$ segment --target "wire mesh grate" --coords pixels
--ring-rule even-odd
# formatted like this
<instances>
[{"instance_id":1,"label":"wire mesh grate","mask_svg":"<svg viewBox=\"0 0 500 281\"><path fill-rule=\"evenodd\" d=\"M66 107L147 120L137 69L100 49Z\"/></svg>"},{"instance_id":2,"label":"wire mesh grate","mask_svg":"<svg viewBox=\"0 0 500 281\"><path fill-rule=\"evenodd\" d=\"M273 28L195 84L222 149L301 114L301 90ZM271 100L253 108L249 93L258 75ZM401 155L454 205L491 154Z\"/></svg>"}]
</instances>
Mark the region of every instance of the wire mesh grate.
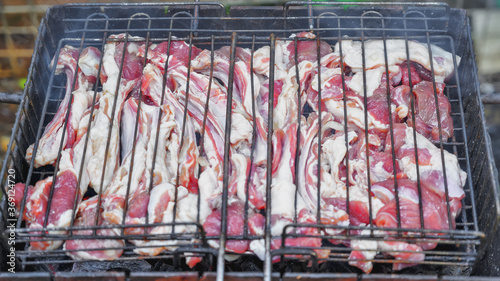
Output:
<instances>
[{"instance_id":1,"label":"wire mesh grate","mask_svg":"<svg viewBox=\"0 0 500 281\"><path fill-rule=\"evenodd\" d=\"M56 204L55 188L49 188L43 224L37 228L28 227L21 216L17 221L17 240L26 247L18 252L23 267L45 262L57 264L76 262L65 255L75 250L60 247L38 251L29 244L80 241L102 245L79 252L123 251L122 260L133 259L139 251L162 249L163 253L146 259L172 259L174 263L205 260L204 270L216 269L219 278L223 277L227 260L253 257L251 244L264 250L256 255L265 261L262 266L267 277L275 270L284 273L293 261L304 261L306 271L317 271L321 263L353 261L351 251L375 254L355 259L360 264L371 262L392 265L397 269L412 264L436 266L471 266L477 259L479 245L485 234L479 226L485 209L476 205L476 191L483 197L491 184L491 177L480 177L486 159L470 152L484 151L474 139L482 136L484 128L468 128L468 95L461 92L471 80L463 76L462 65L473 58L464 56L462 38L450 24L452 10L443 4L361 5L348 7L333 3L315 7L292 1L282 8L236 9L227 17L223 5L211 3L161 6L146 4L141 6L99 5L54 7L43 21L26 90L3 171L8 167L15 169L17 178L32 185L52 175L51 184L56 186L64 168L61 164L71 109L64 113L62 132L53 166L35 167L35 159L24 161L26 148L34 142L33 155L40 149L39 143L68 92L74 101L80 64L69 77L56 74L56 67L48 65L52 58L57 62L65 45L76 46L78 60L86 48L93 47L105 53L107 48L121 48L116 59L119 66L115 94L110 101L111 117L121 113L124 102L119 96L128 65L123 63L136 46L142 46L141 73L146 71L156 46L166 45L163 72L159 78L159 105L171 103L169 89L174 83L184 83L177 94L178 136L181 145L189 140L191 117L198 126L194 142L201 155L207 155L216 141L222 144L220 208L211 212L219 218L219 233L207 228L201 195L206 182L193 186L192 208L197 211L187 222L175 215L167 222L148 221L150 209L146 210L145 220L138 224L125 224L126 214L131 209L129 197L135 196L132 175L138 164L134 157L140 149L140 141L133 142L124 192L125 201L120 223L102 225L99 211L91 213L93 223L85 227L74 225L81 222L72 215L69 225L58 227L48 224L49 214ZM398 182L402 182L395 168L391 171L394 184L397 227L377 227L372 187L376 182L372 169L366 169L368 220L361 225L328 223L321 205L317 203L310 221L304 222L298 210L303 191L296 187L292 194L293 213L277 234L273 207L281 198L273 192L275 185L273 160L277 154L273 133L259 136L258 124L250 128L248 168L245 172L241 206L236 206L231 196L235 168L231 141L236 113L247 109L247 118L253 122L261 118L273 121L278 101L273 94L280 88L277 49L287 43L294 55L290 75L294 81L301 81L300 49L306 44L314 44L315 76L305 83L299 82L293 96L297 103L293 114L296 127L289 133L292 151L290 158L296 167L302 158L307 127L316 122L318 131L310 138L317 140L314 149L316 167L323 166L325 131L331 130L328 115L318 114L327 105L320 101L329 93L319 85L315 104L301 98L312 83L322 85L324 77L329 77L328 69L316 66L322 57L321 43L342 48L352 40L360 43L362 63L360 104L369 109L366 45L376 41L383 43L383 78L390 82L387 44L402 39L407 73L411 73L410 42L419 41L425 48L428 57L433 57L432 44L451 53L454 73L441 91L450 103L450 115L453 125L451 138L443 137L442 123L438 122L439 134L433 145L439 152L439 167L447 179L445 155L453 155L459 167L467 173L460 213L456 219L447 219L448 228L425 229L423 195L420 178L426 167L415 145L412 151L415 162L418 199L419 227L403 226L399 192L403 192ZM96 186L83 194L71 193L70 214L85 214L80 202L95 200L96 211L103 208L106 170L110 154L125 160L125 155L112 146L113 126L121 126L119 117L105 126L104 159ZM262 90L254 87L261 77L249 75L249 85L238 84L238 72L244 63L242 50L246 50L251 58L247 65L254 74L256 53L266 48L269 52L266 111L256 99ZM357 211L349 198L357 195L348 179L357 160L348 158L351 150L348 122L340 122L334 131L342 132L345 145L346 197L342 198L347 217L355 217ZM109 75L102 55L97 66L97 82L90 89L89 117L102 112L102 98L110 88L102 77ZM138 101L137 112L129 128L134 141L144 134L139 115L155 102L144 87L130 91ZM213 94L224 90L227 100L220 139L207 143L214 133ZM355 74L340 55L339 77L343 110L339 116L348 121L348 84ZM161 111L151 121L152 165L149 176L154 179L160 140L159 134L165 112ZM187 210L179 201L183 199L181 184L182 164L177 164L171 203L174 215ZM249 192L250 182L258 171L265 190L263 209L256 209ZM181 82L174 66L176 59L171 55L178 43L187 48L185 81ZM392 166L397 167L395 124L389 117L387 137ZM383 241L405 245L439 245L435 250L382 248L373 245ZM448 180L443 181L445 218L452 218L454 213ZM93 134L100 134L88 117L83 154L92 147ZM193 51L207 52L209 60L205 69L195 68ZM317 168L312 198L318 202L323 200L324 181L318 179ZM438 82L431 74L432 96L431 104L438 109ZM233 233L235 208L241 208L241 232ZM408 118L416 119L418 100L411 94ZM263 141L266 155L258 167L257 163L257 141ZM299 187L303 171L294 168L291 184ZM369 111L364 109L361 130L369 133ZM256 232L252 220L256 215L263 218L262 232ZM80 186L84 165L84 159L78 167L75 187ZM365 165L371 167L370 145L364 145ZM391 109L390 87L385 86L387 110ZM227 80L218 73L223 63L227 64ZM227 61L218 62L222 48L227 48ZM275 122L269 121L264 130L275 133ZM411 140L418 144L415 121L413 123ZM251 96L246 105L241 95L244 88ZM226 250L238 244L244 244L242 252ZM374 133L358 135L367 144ZM20 214L26 209L28 198L22 198ZM312 37L290 36L308 30ZM412 73L408 77L410 89L416 86ZM200 98L194 94L201 87L205 94ZM425 254L422 259L412 260L411 255ZM394 259L394 252L408 257ZM147 232L154 229L164 229L161 233ZM430 73L436 67L430 59ZM246 108L232 108L234 102ZM152 179L146 187L153 191ZM436 110L437 120L444 112ZM112 246L110 241L124 241ZM62 20L62 24L54 25L55 20ZM301 244L305 239L315 243ZM462 62L457 61L456 55L462 56Z\"/></svg>"}]
</instances>

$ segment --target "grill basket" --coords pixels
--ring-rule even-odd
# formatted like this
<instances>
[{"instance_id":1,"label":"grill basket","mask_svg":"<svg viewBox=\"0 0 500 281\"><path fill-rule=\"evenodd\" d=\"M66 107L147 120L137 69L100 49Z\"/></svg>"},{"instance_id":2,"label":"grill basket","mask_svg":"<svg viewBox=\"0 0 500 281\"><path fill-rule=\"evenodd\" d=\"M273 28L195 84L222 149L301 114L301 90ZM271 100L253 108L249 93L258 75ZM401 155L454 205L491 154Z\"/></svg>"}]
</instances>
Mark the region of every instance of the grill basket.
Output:
<instances>
[{"instance_id":1,"label":"grill basket","mask_svg":"<svg viewBox=\"0 0 500 281\"><path fill-rule=\"evenodd\" d=\"M420 265L407 269L403 273L469 275L474 268L479 275L499 275L494 263L500 251L492 248L498 241L498 228L500 213L497 173L493 160L489 137L486 132L468 20L464 10L452 9L443 4L424 4L414 3L396 4L366 3L354 5L338 3L324 3L316 5L300 2L291 2L282 7L233 7L227 15L224 5L216 3L162 4L97 4L56 6L49 9L41 24L24 93L2 170L2 186L6 195L11 181L33 183L57 173L52 166L36 168L24 158L27 147L39 140L46 125L50 122L64 97L66 78L62 75L55 75L55 69L50 67L50 62L63 46L70 45L81 48L92 46L102 50L108 36L120 33L143 37L148 44L180 39L202 49L212 50L225 46L249 48L254 51L263 46L274 48L277 40L292 40L288 36L304 31L311 31L321 40L333 45L341 40L400 39L431 43L461 57L460 65L455 61L456 72L447 84L444 92L451 104L451 115L454 126L454 135L449 141L437 143L439 147L457 156L461 168L468 174L464 190L466 195L462 202L462 211L457 219L455 230L430 231L418 229L410 230L414 235L404 235L402 229L396 229L393 238L408 242L424 241L440 243L435 250L427 251L425 259ZM275 238L301 237L292 231L280 237L271 237L270 233L257 237L246 234L242 237L229 236L223 232L217 237L206 236L201 224L194 224L196 231L192 233L173 233L159 236L124 236L129 239L185 240L182 245L154 257L145 258L152 268L137 268L130 271L169 270L180 276L196 278L183 263L185 257L199 256L204 260L193 269L200 274L208 271L207 276L222 278L227 271L253 271L244 276L234 272L233 277L264 277L268 280L279 275L293 277L288 272L306 273L305 277L334 272L357 273L357 269L347 266L350 248L327 243L327 239L350 240L356 239L375 240L387 240L387 234L377 236L375 227L343 227L349 232L336 236L325 236L322 248L331 250L328 258L321 258L310 248L283 246L279 249L266 252L264 263L249 253L232 262L224 262L235 255L209 247L208 241L217 239L222 243L235 239L264 239L268 242ZM67 234L39 234L29 229L19 220L9 216L9 206L5 196L2 205L2 223L4 250L9 249L10 224L15 222L17 268L28 271L36 270L69 271L78 266L87 267L93 264L104 270L114 267L106 262L87 261L83 262L71 260L63 249L36 252L28 250L28 242L35 237L50 240L64 240L75 237ZM389 265L395 262L393 258L379 254L372 260L378 263L374 269L375 273L391 272ZM124 268L133 263L139 257L133 253L134 246L127 243L119 260ZM226 166L222 210L222 217L227 213L227 180L229 171ZM361 229L368 229L370 234L358 236L349 233ZM339 226L306 225L309 227L343 229ZM293 230L305 225L295 223L286 227ZM272 150L268 148L268 165L272 158ZM86 235L78 239L92 239L95 235ZM263 213L267 216L267 223L270 228L270 214ZM279 199L268 196L268 203ZM280 258L280 262L272 263L272 258ZM484 256L481 266L474 266ZM99 83L95 91L103 89ZM183 225L174 221L171 225Z\"/></svg>"}]
</instances>

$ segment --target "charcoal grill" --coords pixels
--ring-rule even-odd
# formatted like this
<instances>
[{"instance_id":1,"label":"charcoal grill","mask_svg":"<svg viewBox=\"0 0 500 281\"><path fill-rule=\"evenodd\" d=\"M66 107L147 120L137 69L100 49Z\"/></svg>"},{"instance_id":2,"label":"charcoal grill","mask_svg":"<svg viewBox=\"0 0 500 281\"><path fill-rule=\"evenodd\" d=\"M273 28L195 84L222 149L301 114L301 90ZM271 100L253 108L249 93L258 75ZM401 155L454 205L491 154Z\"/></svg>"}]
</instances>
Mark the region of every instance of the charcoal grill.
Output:
<instances>
[{"instance_id":1,"label":"charcoal grill","mask_svg":"<svg viewBox=\"0 0 500 281\"><path fill-rule=\"evenodd\" d=\"M5 195L12 175L16 182L34 183L58 172L52 167L34 168L33 163L27 163L23 157L29 144L38 142L45 126L50 122L63 98L65 90L65 78L48 65L64 45L79 47L93 46L102 50L109 35L121 33L143 37L147 43L171 42L175 38L204 49L212 50L229 45L233 51L231 70L234 69L234 51L236 47L246 47L254 51L261 46L269 46L273 51L277 40L290 40L289 35L311 30L321 40L333 45L341 40L400 39L432 43L462 58L459 66L455 60L455 73L444 90L451 104L455 135L448 141L440 141L437 146L457 156L461 167L468 174L462 211L457 220L456 229L442 230L404 229L417 234L410 236L403 234L403 229L396 229L393 238L409 242L422 241L439 243L438 248L427 252L423 262L396 275L383 275L392 272L388 266L397 261L379 254L373 260L378 263L372 275L363 275L346 264L349 254L349 248L326 243L321 247L332 250L327 259L318 258L313 249L284 246L277 250L266 249L264 262L246 253L233 262L224 261L234 255L225 252L223 247L218 250L209 247L207 241L217 239L222 246L227 240L264 238L268 244L272 238L269 231L262 237L251 236L247 230L242 237L228 236L224 230L219 237L208 237L199 222L194 233L172 233L154 237L150 235L121 236L128 239L173 239L184 240L197 239L197 243L188 243L154 257L139 257L132 252L134 245L126 244L123 255L116 262L76 261L69 259L62 249L39 252L28 250L29 241L34 238L48 240L64 240L76 237L70 233L78 227L69 227L69 234L39 234L25 227L21 220L8 215L8 202L3 198L2 207L3 251L8 252L9 223L15 222L17 271L54 271L56 279L91 277L86 271L101 270L127 271L127 275L102 273L103 277L143 280L160 276L193 279L200 277L221 279L281 278L336 278L344 280L369 279L429 279L455 280L450 275L500 275L497 264L500 251L496 245L499 241L500 201L496 168L493 161L490 142L485 126L468 20L464 10L453 9L444 4L400 3L322 3L316 6L306 2L290 2L281 7L233 7L227 12L221 3L207 3L176 4L75 4L51 7L40 26L27 82L2 170L2 185ZM345 235L322 237L326 239L360 239L350 232L367 228L371 233L360 237L367 240L378 240L388 238L376 234L377 227L359 227L349 226ZM229 162L227 156L224 162L224 180L222 216L227 217L227 198ZM191 270L181 262L185 256L203 257L203 262ZM271 166L272 156L271 139L268 137L267 166ZM274 72L270 71L269 93L274 93ZM38 279L44 274L26 273L17 276ZM308 225L308 227L341 229L341 226ZM226 139L229 139L231 120L229 116L226 123ZM293 223L285 227L292 230L305 225ZM271 227L270 212L266 212L266 227ZM292 231L278 238L299 237ZM232 98L232 83L228 83L228 101ZM96 235L86 235L78 239L95 239ZM267 206L274 200L267 191ZM167 273L145 273L145 271L170 271ZM226 229L227 220L222 219L222 230ZM281 257L280 262L272 263L273 257ZM173 220L172 226L184 224ZM271 56L271 68L274 64L274 56ZM268 192L272 183L268 180L267 187ZM295 49L299 39L294 38ZM268 130L273 131L271 121ZM100 91L99 83L94 90ZM271 97L269 107L273 106Z\"/></svg>"}]
</instances>

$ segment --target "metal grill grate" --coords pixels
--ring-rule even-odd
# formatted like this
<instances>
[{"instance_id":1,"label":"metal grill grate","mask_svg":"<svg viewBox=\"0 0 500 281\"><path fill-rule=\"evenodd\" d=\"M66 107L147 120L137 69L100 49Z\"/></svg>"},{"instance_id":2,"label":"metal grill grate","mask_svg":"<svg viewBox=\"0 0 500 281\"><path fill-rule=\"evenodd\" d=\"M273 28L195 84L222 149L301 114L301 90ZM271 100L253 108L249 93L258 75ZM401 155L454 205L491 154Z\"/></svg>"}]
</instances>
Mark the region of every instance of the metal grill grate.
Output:
<instances>
[{"instance_id":1,"label":"metal grill grate","mask_svg":"<svg viewBox=\"0 0 500 281\"><path fill-rule=\"evenodd\" d=\"M264 270L264 275L269 281L273 271L299 271L336 270L321 265L347 262L352 248L335 244L330 241L398 241L410 243L439 243L438 249L425 251L425 260L418 263L424 266L446 266L469 267L474 263L491 240L497 226L494 206L499 207L495 179L492 174L491 151L484 135L484 125L479 107L477 86L467 22L462 12L440 4L361 4L352 6L330 3L315 7L299 2L291 2L281 8L234 8L228 17L223 6L217 3L173 4L168 6L152 5L69 5L51 8L42 22L24 98L22 102L2 171L4 187L7 192L7 168L15 169L16 182L34 183L53 175L56 184L64 139L60 142L58 156L54 166L34 168L34 159L28 164L24 159L26 148L35 142L34 155L45 127L55 115L64 98L66 80L48 65L54 54L56 62L62 46L69 45L83 49L90 46L103 50L111 34L125 33L126 37L112 40L125 43L123 51L129 42L152 44L167 42L169 51L173 41L188 42L189 54L194 47L209 50L211 55L210 86L221 82L213 75L214 51L223 46L230 46L230 60L224 141L223 184L221 199L221 234L216 236L207 235L200 220L200 196L197 201L197 217L195 222L178 222L174 216L171 223L155 223L146 221L141 227L172 226L170 233L158 234L125 234L128 225L97 226L98 214L89 234L74 234L83 227L71 225L60 229L47 228L48 207L45 216L44 230L62 230L62 234L40 233L40 229L29 229L18 217L16 231L18 245L24 245L24 249L19 248L17 255L23 268L39 264L73 264L65 249L38 251L30 250L28 246L33 240L48 241L75 239L100 239L157 240L165 246L170 246L169 241L185 241L158 255L147 259L168 259L180 270L187 270L180 258L202 257L204 262L195 268L200 271L217 270L217 277L222 278L229 265L224 261L240 255L226 252L224 245L231 241L263 239L265 243L264 264L256 266ZM454 126L452 138L443 142L439 123L439 141L435 144L440 150L441 163L446 177L444 150L457 157L459 165L468 175L464 190L466 194L454 230L450 219L449 229L429 230L424 228L422 200L419 209L421 228L411 229L401 227L398 198L397 207L398 227L393 229L374 226L372 211L372 196L369 197L369 222L367 226L342 226L321 223L322 211L318 203L315 223L298 223L298 213L294 213L292 222L284 228L283 235L275 236L271 234L272 222L271 203L278 198L272 196L272 170L267 168L265 179L266 185L265 234L251 234L249 223L249 201L245 200L243 234L231 235L227 232L228 216L228 192L231 173L229 155L231 134L233 87L237 48L249 48L253 58L254 52L265 45L270 47L269 93L274 93L275 69L275 50L277 42L292 41L296 55L300 41L325 42L333 46L338 42L350 40L361 41L363 45L369 40L382 40L385 48L388 39L404 39L406 43L406 58L410 57L408 44L410 40L436 45L452 53L455 73L447 83L444 92L451 105L451 116ZM288 238L322 238L321 247L287 246ZM190 54L185 95L182 124L186 124L190 94L190 75L192 58ZM138 247L127 242L122 247L93 249L123 249L124 253L119 259L124 261L138 259L133 250ZM407 260L397 260L384 254L377 254L371 261L384 264L411 263ZM202 131L196 138L202 152L209 104L205 101ZM267 167L273 166L273 147L272 134L267 134ZM300 234L300 228L314 229L318 232L327 229L338 230L335 235L315 234ZM96 235L97 229L118 228L120 235ZM348 70L341 68L344 108L346 107L346 80ZM316 39L289 36L304 31L310 31L316 35ZM297 133L295 161L300 160L301 134ZM448 182L444 180L447 216L451 218L448 194ZM161 101L165 101L168 68L165 69ZM273 98L269 98L268 120L273 120ZM363 104L367 106L366 74L363 74L364 90ZM313 110L306 105L306 110L297 112L297 116L309 116ZM174 230L186 225L192 226L193 231L181 232ZM396 141L391 120L389 134L392 144ZM281 239L281 246L271 251L271 242ZM242 259L256 260L254 255L248 252L241 255ZM255 98L252 98L252 120L256 120ZM221 246L218 251L208 245L216 240ZM295 56L296 79L299 80L298 57ZM321 195L321 181L317 181L317 201ZM412 94L411 111L415 120L415 102ZM435 102L437 106L436 82L432 76ZM368 194L371 194L370 169L368 169ZM134 128L134 140L139 129L137 116ZM77 194L74 194L73 212L77 211ZM175 188L174 209L176 214L178 193ZM96 83L95 93L103 91L101 83ZM321 250L330 250L327 256L319 256ZM273 122L269 122L267 132L273 132ZM297 170L292 181L297 184L299 175ZM255 152L255 145L251 146L251 162ZM316 154L322 155L322 146L318 145ZM296 188L294 205L296 210L298 193ZM455 59L456 54L462 57L460 65ZM185 136L185 126L182 126L181 141ZM254 125L252 138L255 144L256 130ZM109 130L106 155L110 149ZM479 112L480 116L474 121L471 116ZM251 95L257 96L252 82ZM52 188L47 204L51 207ZM376 271L388 270L383 264ZM419 179L419 198L423 198ZM419 155L415 149L414 155L418 164ZM347 182L347 201L349 201L349 183ZM365 72L365 61L363 48L363 73ZM319 114L319 132L323 123ZM21 210L22 214L26 201L24 196ZM428 55L432 58L432 50L429 44ZM321 86L318 90L319 101L322 95ZM349 216L350 204L346 204L346 211ZM387 69L387 52L383 52ZM180 186L178 172L175 185ZM397 158L392 145L392 158ZM124 69L121 62L119 78ZM298 133L304 124L298 123ZM134 141L132 156L137 148ZM125 194L129 195L130 181ZM321 84L321 70L317 82ZM363 118L369 118L365 109ZM102 204L100 195L96 204ZM158 142L157 138L154 149L156 153ZM317 48L317 61L321 50ZM249 63L253 70L254 60ZM321 164L321 155L316 163ZM246 187L246 198L250 197ZM408 73L410 62L407 58ZM364 141L369 141L367 133ZM124 211L128 210L128 200ZM346 161L347 171L350 164Z\"/></svg>"}]
</instances>

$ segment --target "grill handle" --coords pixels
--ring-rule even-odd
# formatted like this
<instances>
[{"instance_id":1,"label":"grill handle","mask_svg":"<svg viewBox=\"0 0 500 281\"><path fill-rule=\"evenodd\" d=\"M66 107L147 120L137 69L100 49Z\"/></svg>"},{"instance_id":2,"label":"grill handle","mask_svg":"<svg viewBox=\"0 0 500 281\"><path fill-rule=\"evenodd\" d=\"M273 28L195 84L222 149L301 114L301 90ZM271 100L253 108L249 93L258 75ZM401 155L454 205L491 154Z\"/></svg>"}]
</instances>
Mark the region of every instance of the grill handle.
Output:
<instances>
[{"instance_id":1,"label":"grill handle","mask_svg":"<svg viewBox=\"0 0 500 281\"><path fill-rule=\"evenodd\" d=\"M487 94L481 94L481 99L483 104L500 104L500 93L491 93Z\"/></svg>"},{"instance_id":2,"label":"grill handle","mask_svg":"<svg viewBox=\"0 0 500 281\"><path fill-rule=\"evenodd\" d=\"M20 93L10 93L12 94L0 92L0 103L21 104L20 103L22 99L22 94Z\"/></svg>"}]
</instances>

